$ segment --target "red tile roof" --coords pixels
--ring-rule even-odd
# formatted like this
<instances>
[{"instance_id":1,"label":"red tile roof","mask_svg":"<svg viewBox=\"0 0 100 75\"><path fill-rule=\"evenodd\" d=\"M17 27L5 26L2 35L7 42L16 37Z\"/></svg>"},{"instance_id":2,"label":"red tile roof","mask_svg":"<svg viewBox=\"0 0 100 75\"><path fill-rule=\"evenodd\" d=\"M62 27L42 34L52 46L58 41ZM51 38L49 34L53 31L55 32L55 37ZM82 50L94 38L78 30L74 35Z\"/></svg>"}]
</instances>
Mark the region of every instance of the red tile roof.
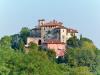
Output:
<instances>
[{"instance_id":1,"label":"red tile roof","mask_svg":"<svg viewBox=\"0 0 100 75\"><path fill-rule=\"evenodd\" d=\"M62 26L60 26L55 29L66 29L66 27Z\"/></svg>"},{"instance_id":2,"label":"red tile roof","mask_svg":"<svg viewBox=\"0 0 100 75\"><path fill-rule=\"evenodd\" d=\"M45 27L54 26L60 26L64 23L59 22L55 20L48 22L41 26L41 27Z\"/></svg>"},{"instance_id":3,"label":"red tile roof","mask_svg":"<svg viewBox=\"0 0 100 75\"><path fill-rule=\"evenodd\" d=\"M67 28L61 25L64 23L60 22L59 22L55 20L52 21L48 22L47 22L40 26L41 27L54 27L58 29L66 29L68 31L66 32L73 33L78 33L78 31L74 29L70 28ZM43 18L42 21L45 21ZM41 21L40 19L39 21Z\"/></svg>"},{"instance_id":4,"label":"red tile roof","mask_svg":"<svg viewBox=\"0 0 100 75\"><path fill-rule=\"evenodd\" d=\"M67 28L67 32L72 33L78 33L78 31L74 29L70 28Z\"/></svg>"},{"instance_id":5,"label":"red tile roof","mask_svg":"<svg viewBox=\"0 0 100 75\"><path fill-rule=\"evenodd\" d=\"M66 29L68 31L66 32L73 33L78 33L78 31L74 29L70 28L67 28L63 26L60 26L55 29Z\"/></svg>"},{"instance_id":6,"label":"red tile roof","mask_svg":"<svg viewBox=\"0 0 100 75\"><path fill-rule=\"evenodd\" d=\"M51 39L46 41L43 43L50 44L64 44L66 43L59 41L61 40Z\"/></svg>"}]
</instances>

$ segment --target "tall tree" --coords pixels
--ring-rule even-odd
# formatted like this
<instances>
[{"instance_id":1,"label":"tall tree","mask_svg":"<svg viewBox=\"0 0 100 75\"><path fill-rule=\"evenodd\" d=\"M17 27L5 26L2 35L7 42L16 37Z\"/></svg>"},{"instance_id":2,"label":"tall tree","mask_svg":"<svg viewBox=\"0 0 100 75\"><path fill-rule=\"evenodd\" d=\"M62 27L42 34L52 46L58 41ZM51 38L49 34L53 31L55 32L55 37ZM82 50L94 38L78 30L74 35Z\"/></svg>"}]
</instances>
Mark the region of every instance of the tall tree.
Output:
<instances>
[{"instance_id":1,"label":"tall tree","mask_svg":"<svg viewBox=\"0 0 100 75\"><path fill-rule=\"evenodd\" d=\"M67 44L68 46L73 48L78 47L79 47L79 39L75 36L73 37L71 37L68 41L67 39Z\"/></svg>"},{"instance_id":2,"label":"tall tree","mask_svg":"<svg viewBox=\"0 0 100 75\"><path fill-rule=\"evenodd\" d=\"M27 38L30 34L30 29L26 27L23 27L20 32L20 35L26 45L27 39Z\"/></svg>"},{"instance_id":3,"label":"tall tree","mask_svg":"<svg viewBox=\"0 0 100 75\"><path fill-rule=\"evenodd\" d=\"M24 45L25 45L22 39L20 39L18 45L18 49L21 51L25 50L24 49Z\"/></svg>"},{"instance_id":4,"label":"tall tree","mask_svg":"<svg viewBox=\"0 0 100 75\"><path fill-rule=\"evenodd\" d=\"M12 38L11 43L11 47L16 50L17 48L18 50L18 46L20 39L20 35L19 34L15 34L11 36Z\"/></svg>"}]
</instances>

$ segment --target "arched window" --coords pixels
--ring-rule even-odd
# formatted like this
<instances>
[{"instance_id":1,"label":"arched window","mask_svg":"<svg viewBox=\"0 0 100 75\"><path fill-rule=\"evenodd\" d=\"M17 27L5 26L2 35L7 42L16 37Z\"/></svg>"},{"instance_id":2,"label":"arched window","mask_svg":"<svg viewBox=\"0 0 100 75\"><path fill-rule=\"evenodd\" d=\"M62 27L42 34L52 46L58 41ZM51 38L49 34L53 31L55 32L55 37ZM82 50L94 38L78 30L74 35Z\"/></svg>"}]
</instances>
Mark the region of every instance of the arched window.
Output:
<instances>
[{"instance_id":1,"label":"arched window","mask_svg":"<svg viewBox=\"0 0 100 75\"><path fill-rule=\"evenodd\" d=\"M38 43L38 45L41 45L41 40L39 40Z\"/></svg>"}]
</instances>

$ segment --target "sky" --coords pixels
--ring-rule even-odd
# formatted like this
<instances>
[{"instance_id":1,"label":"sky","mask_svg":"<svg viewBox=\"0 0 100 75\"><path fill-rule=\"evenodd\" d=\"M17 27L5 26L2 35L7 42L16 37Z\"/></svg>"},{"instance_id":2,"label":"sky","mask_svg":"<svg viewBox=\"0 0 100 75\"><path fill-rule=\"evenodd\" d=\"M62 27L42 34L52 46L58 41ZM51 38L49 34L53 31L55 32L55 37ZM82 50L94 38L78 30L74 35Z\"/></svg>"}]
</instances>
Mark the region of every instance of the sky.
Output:
<instances>
[{"instance_id":1,"label":"sky","mask_svg":"<svg viewBox=\"0 0 100 75\"><path fill-rule=\"evenodd\" d=\"M11 35L17 33L19 33L21 28L23 27L27 27L31 29L35 27L34 26L38 24L38 19L44 19L48 21L52 20L54 19L58 21L63 22L64 26L76 29L78 30L79 34L81 34L85 37L87 37L91 39L98 48L100 48L100 0L0 0L0 37L1 37L5 35Z\"/></svg>"}]
</instances>

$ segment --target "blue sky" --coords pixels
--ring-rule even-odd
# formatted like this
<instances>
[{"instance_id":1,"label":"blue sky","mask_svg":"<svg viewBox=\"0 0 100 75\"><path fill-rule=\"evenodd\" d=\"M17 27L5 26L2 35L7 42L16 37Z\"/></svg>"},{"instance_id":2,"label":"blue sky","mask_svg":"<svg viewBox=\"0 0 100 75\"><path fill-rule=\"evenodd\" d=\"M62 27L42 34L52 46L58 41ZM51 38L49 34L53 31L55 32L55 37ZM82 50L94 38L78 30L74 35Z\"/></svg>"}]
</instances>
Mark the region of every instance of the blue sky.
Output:
<instances>
[{"instance_id":1,"label":"blue sky","mask_svg":"<svg viewBox=\"0 0 100 75\"><path fill-rule=\"evenodd\" d=\"M37 26L37 20L43 18L47 20L50 20L55 19L59 21L63 22L66 27L76 28L79 32L79 34L83 34L83 36L87 37L93 40L93 41L98 48L100 48L100 0L0 0L0 37L4 36L5 35L9 35L17 33L19 33L19 32L22 27L26 27L33 28L36 24Z\"/></svg>"}]
</instances>

